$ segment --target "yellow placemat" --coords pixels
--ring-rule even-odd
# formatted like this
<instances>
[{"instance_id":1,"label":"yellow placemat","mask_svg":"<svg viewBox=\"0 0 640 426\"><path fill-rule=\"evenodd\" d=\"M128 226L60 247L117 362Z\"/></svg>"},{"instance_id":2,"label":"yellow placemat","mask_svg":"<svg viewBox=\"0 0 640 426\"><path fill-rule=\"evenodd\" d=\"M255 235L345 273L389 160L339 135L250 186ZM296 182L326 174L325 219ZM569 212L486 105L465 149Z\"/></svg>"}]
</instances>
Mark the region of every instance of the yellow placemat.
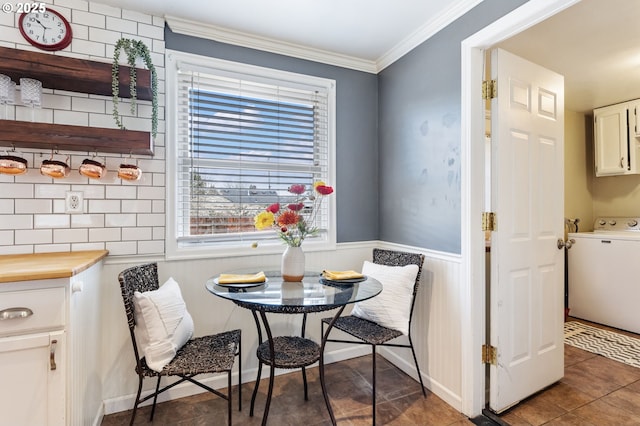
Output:
<instances>
[{"instance_id":1,"label":"yellow placemat","mask_svg":"<svg viewBox=\"0 0 640 426\"><path fill-rule=\"evenodd\" d=\"M325 279L337 281L341 280L352 279L363 278L363 274L356 271L351 270L343 271L336 271L324 270L322 274Z\"/></svg>"},{"instance_id":2,"label":"yellow placemat","mask_svg":"<svg viewBox=\"0 0 640 426\"><path fill-rule=\"evenodd\" d=\"M263 271L253 274L221 274L218 278L218 284L227 284L250 283L256 283L265 282L266 277Z\"/></svg>"}]
</instances>

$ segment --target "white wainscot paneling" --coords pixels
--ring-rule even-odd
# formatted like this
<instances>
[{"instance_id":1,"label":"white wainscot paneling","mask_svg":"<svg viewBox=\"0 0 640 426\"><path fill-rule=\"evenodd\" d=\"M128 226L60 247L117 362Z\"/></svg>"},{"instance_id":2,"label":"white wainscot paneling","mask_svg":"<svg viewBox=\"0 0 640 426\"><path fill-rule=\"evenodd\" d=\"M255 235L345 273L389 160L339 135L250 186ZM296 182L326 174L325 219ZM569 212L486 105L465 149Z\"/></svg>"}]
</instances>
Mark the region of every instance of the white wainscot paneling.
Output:
<instances>
[{"instance_id":1,"label":"white wainscot paneling","mask_svg":"<svg viewBox=\"0 0 640 426\"><path fill-rule=\"evenodd\" d=\"M460 256L422 250L417 248L386 244L382 248L419 252L426 255L412 323L412 337L423 380L426 387L458 411L462 411L462 361L460 287ZM410 349L398 348L380 348L379 352L398 367L417 380L417 374Z\"/></svg>"}]
</instances>

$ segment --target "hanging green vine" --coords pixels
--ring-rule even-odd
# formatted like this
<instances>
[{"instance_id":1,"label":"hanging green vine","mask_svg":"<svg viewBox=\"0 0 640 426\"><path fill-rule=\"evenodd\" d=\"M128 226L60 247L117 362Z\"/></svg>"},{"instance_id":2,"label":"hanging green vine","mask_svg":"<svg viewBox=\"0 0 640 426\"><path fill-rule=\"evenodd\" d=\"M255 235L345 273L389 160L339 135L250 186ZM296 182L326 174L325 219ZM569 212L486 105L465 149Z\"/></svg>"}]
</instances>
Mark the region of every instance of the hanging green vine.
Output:
<instances>
[{"instance_id":1,"label":"hanging green vine","mask_svg":"<svg viewBox=\"0 0 640 426\"><path fill-rule=\"evenodd\" d=\"M130 89L131 101L130 106L132 114L135 114L137 96L136 75L136 71L135 64L138 57L143 59L147 68L151 71L152 110L152 127L151 132L154 139L157 134L158 114L157 91L157 77L155 68L152 61L148 47L141 41L122 38L117 41L114 50L112 74L113 115L117 126L121 129L125 129L120 117L118 109L119 97L119 82L120 54L123 49L127 56L127 63L130 69Z\"/></svg>"}]
</instances>

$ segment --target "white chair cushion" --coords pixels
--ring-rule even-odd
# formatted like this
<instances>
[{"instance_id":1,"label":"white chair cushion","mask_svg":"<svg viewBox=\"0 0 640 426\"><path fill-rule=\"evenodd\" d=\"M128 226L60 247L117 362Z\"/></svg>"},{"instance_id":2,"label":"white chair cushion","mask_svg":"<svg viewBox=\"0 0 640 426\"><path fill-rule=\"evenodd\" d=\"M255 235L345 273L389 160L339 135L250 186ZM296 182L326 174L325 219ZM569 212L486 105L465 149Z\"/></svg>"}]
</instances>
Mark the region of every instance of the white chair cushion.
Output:
<instances>
[{"instance_id":1,"label":"white chair cushion","mask_svg":"<svg viewBox=\"0 0 640 426\"><path fill-rule=\"evenodd\" d=\"M352 315L369 320L383 326L397 330L408 336L409 329L409 321L413 289L419 269L418 265L396 266L379 265L365 260L363 265L362 274L376 279L382 283L383 289L379 295L365 301L356 303L352 311Z\"/></svg>"},{"instance_id":2,"label":"white chair cushion","mask_svg":"<svg viewBox=\"0 0 640 426\"><path fill-rule=\"evenodd\" d=\"M145 357L147 365L152 369L159 372L174 358L178 350L193 336L194 324L191 316L187 310L178 284L173 278L169 278L159 289L142 293L136 291L133 298L136 322L136 336L141 356Z\"/></svg>"}]
</instances>

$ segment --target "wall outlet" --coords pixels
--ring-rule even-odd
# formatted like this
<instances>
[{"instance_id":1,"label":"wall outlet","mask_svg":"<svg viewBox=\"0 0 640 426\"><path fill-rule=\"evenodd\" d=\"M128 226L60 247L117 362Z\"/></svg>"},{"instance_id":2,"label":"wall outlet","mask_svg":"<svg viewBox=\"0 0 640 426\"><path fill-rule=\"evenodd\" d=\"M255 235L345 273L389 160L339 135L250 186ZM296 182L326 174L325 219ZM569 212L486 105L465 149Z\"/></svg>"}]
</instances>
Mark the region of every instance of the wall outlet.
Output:
<instances>
[{"instance_id":1,"label":"wall outlet","mask_svg":"<svg viewBox=\"0 0 640 426\"><path fill-rule=\"evenodd\" d=\"M84 205L83 197L83 193L79 191L67 191L65 201L65 213L83 213L83 203Z\"/></svg>"}]
</instances>

